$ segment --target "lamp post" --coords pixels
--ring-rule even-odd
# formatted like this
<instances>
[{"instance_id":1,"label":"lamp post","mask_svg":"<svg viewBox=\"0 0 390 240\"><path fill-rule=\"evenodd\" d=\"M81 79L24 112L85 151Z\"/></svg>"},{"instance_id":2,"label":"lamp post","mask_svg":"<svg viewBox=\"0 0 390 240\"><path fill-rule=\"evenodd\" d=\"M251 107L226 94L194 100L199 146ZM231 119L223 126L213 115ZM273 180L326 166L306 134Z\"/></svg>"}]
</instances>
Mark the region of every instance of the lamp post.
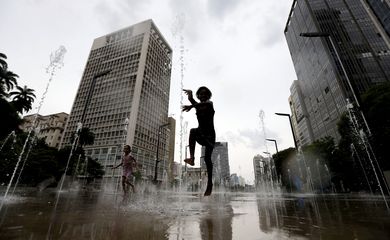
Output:
<instances>
[{"instance_id":1,"label":"lamp post","mask_svg":"<svg viewBox=\"0 0 390 240\"><path fill-rule=\"evenodd\" d=\"M160 125L158 129L158 131L157 146L156 153L155 170L153 182L156 183L157 183L157 177L158 163L160 162L159 157L159 153L160 137L162 128L163 128L169 125L169 123L165 123L167 124Z\"/></svg>"},{"instance_id":2,"label":"lamp post","mask_svg":"<svg viewBox=\"0 0 390 240\"><path fill-rule=\"evenodd\" d=\"M104 76L110 73L111 71L112 70L107 70L102 72L101 72L93 76L92 80L88 93L84 108L81 117L81 121L79 121L83 124L84 123L86 111L90 102L94 89L96 83L96 79L100 77Z\"/></svg>"},{"instance_id":3,"label":"lamp post","mask_svg":"<svg viewBox=\"0 0 390 240\"><path fill-rule=\"evenodd\" d=\"M293 127L292 123L291 116L290 114L282 113L275 113L276 115L283 116L287 116L289 119L291 129L293 137L295 149L298 150L296 138Z\"/></svg>"},{"instance_id":4,"label":"lamp post","mask_svg":"<svg viewBox=\"0 0 390 240\"><path fill-rule=\"evenodd\" d=\"M371 131L369 127L365 117L361 109L360 104L359 98L357 96L353 87L350 79L347 73L344 65L342 60L341 59L337 49L332 38L330 34L326 32L310 32L308 33L300 33L300 36L308 38L323 37L328 39L337 58L338 62L339 62L342 69L344 75L347 81L348 86L350 89L352 93L355 103L364 122L366 128L369 135L371 135Z\"/></svg>"},{"instance_id":5,"label":"lamp post","mask_svg":"<svg viewBox=\"0 0 390 240\"><path fill-rule=\"evenodd\" d=\"M275 139L268 139L268 138L265 140L274 142L276 150L276 153L278 153L278 149L277 142Z\"/></svg>"}]
</instances>

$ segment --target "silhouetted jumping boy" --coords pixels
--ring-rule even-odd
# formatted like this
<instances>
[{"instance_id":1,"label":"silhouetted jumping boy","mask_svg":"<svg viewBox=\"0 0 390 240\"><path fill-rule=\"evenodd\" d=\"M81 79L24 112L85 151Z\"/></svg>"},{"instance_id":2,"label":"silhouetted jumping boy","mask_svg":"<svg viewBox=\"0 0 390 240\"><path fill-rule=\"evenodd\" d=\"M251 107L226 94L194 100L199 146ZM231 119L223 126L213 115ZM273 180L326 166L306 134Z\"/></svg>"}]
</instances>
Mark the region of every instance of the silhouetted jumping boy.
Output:
<instances>
[{"instance_id":1,"label":"silhouetted jumping boy","mask_svg":"<svg viewBox=\"0 0 390 240\"><path fill-rule=\"evenodd\" d=\"M137 165L136 159L131 155L131 148L129 145L125 145L123 148L124 155L122 156L122 160L120 164L114 167L112 167L112 169L119 168L117 167L122 166L123 170L122 177L122 186L125 196L127 195L128 191L128 186L126 185L130 185L133 191L134 192L135 192L135 188L133 184L131 182L130 178L134 172Z\"/></svg>"},{"instance_id":2,"label":"silhouetted jumping boy","mask_svg":"<svg viewBox=\"0 0 390 240\"><path fill-rule=\"evenodd\" d=\"M196 109L196 113L198 121L198 128L194 128L190 130L189 141L190 158L185 159L184 162L194 167L194 158L195 148L196 142L205 147L205 155L204 159L206 164L208 177L207 187L204 196L208 196L211 194L213 185L212 180L213 165L212 162L211 157L215 143L215 132L213 120L215 111L214 112L213 104L210 100L212 93L207 87L203 86L197 90L196 95L200 102L195 101L191 90L182 89L188 95L188 99L191 103L191 105L182 106L182 110L187 112L194 108Z\"/></svg>"}]
</instances>

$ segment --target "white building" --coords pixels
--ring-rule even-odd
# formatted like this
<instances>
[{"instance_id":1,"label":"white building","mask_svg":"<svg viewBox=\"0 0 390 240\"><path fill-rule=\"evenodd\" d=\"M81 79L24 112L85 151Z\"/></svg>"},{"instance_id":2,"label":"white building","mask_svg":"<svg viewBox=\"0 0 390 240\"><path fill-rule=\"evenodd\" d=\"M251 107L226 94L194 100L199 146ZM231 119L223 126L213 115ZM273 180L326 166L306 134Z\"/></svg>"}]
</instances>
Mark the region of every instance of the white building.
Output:
<instances>
[{"instance_id":1,"label":"white building","mask_svg":"<svg viewBox=\"0 0 390 240\"><path fill-rule=\"evenodd\" d=\"M38 114L35 123L35 128L39 130L37 134L37 138L44 138L46 143L51 147L58 148L63 134L66 122L69 116L69 114L62 112L58 113L44 116ZM23 124L19 127L25 132L29 131L32 127L35 118L35 114L30 115L23 116Z\"/></svg>"},{"instance_id":2,"label":"white building","mask_svg":"<svg viewBox=\"0 0 390 240\"><path fill-rule=\"evenodd\" d=\"M86 147L87 155L97 159L105 166L107 176L119 176L121 169L114 171L108 168L119 163L122 153L122 145L127 144L132 146L133 154L142 168L142 174L144 178L154 178L156 158L159 160L157 179L163 179L163 168L168 166L169 136L168 113L172 52L170 47L152 20L147 20L131 26L99 37L94 40L79 86L61 144L62 146L71 145L71 137L75 132L80 122L95 134L95 144Z\"/></svg>"}]
</instances>

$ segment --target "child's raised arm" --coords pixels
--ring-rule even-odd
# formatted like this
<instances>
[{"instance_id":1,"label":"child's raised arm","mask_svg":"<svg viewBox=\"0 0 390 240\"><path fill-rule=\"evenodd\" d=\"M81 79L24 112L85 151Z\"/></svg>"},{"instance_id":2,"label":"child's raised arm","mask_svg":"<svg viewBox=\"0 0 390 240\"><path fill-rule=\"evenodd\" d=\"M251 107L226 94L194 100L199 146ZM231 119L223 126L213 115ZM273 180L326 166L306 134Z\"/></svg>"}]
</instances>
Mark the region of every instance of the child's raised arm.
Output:
<instances>
[{"instance_id":1,"label":"child's raised arm","mask_svg":"<svg viewBox=\"0 0 390 240\"><path fill-rule=\"evenodd\" d=\"M187 89L183 89L183 91L187 94L188 98L188 99L191 103L193 105L197 103L193 97L193 95L192 90Z\"/></svg>"}]
</instances>

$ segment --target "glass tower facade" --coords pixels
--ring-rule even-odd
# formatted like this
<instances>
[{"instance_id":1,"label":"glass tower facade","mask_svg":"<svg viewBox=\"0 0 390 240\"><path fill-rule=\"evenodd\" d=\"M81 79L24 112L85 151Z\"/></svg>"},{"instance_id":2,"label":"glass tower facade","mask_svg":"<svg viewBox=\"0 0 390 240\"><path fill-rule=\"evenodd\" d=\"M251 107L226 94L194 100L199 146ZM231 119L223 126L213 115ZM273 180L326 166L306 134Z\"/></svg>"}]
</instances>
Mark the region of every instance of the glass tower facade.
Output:
<instances>
[{"instance_id":1,"label":"glass tower facade","mask_svg":"<svg viewBox=\"0 0 390 240\"><path fill-rule=\"evenodd\" d=\"M372 10L385 30L388 36L389 34L390 36L390 1L388 0L366 0Z\"/></svg>"},{"instance_id":2,"label":"glass tower facade","mask_svg":"<svg viewBox=\"0 0 390 240\"><path fill-rule=\"evenodd\" d=\"M123 144L130 144L134 155L141 167L143 177L150 177L154 175L154 166L156 159L157 145L159 141L159 154L158 159L163 161L159 165L158 178L162 178L163 168L167 165L169 134L169 130L160 127L168 122L168 112L171 66L172 50L151 19L98 38L94 40L72 108L62 141L61 147L72 145L72 136L76 131L78 124L82 123L83 127L89 128L95 135L94 145L85 146L86 154L99 161L105 168L106 176L119 177L121 173L121 169L113 170L107 168L120 163Z\"/></svg>"},{"instance_id":3,"label":"glass tower facade","mask_svg":"<svg viewBox=\"0 0 390 240\"><path fill-rule=\"evenodd\" d=\"M389 47L387 43L388 35L383 35L383 28L371 15L366 1L360 0L294 0L285 30L285 35L298 79L299 84L303 97L298 105L304 104L307 111L308 121L311 125L314 140L327 136L331 136L338 140L337 123L340 116L345 110L346 98L353 100L355 95L359 102L361 96L370 86L390 80L390 60ZM301 37L300 33L319 33L317 32L329 34L329 37ZM342 72L344 67L346 74Z\"/></svg>"}]
</instances>

